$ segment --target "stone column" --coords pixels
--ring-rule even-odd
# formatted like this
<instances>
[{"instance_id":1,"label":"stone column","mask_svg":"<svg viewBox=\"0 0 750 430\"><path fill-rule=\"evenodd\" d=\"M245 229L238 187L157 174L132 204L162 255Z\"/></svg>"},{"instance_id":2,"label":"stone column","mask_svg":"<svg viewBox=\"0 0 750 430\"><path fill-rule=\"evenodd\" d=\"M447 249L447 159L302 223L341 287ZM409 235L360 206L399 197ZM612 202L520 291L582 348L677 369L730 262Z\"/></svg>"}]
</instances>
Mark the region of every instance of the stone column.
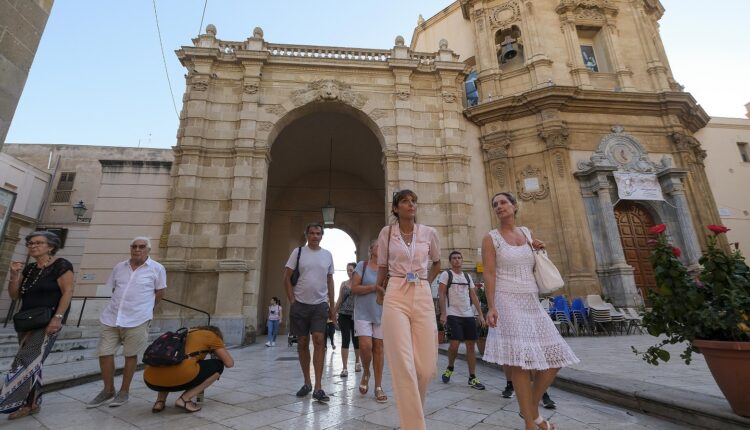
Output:
<instances>
[{"instance_id":1,"label":"stone column","mask_svg":"<svg viewBox=\"0 0 750 430\"><path fill-rule=\"evenodd\" d=\"M683 245L683 251L687 265L689 271L697 271L701 269L698 262L702 253L697 238L696 233L682 181L687 175L687 171L671 168L663 171L658 174L659 180L664 193L668 195L676 214Z\"/></svg>"},{"instance_id":2,"label":"stone column","mask_svg":"<svg viewBox=\"0 0 750 430\"><path fill-rule=\"evenodd\" d=\"M578 38L575 17L570 12L560 15L561 26L568 50L571 67L570 72L573 79L574 85L586 89L594 89L590 82L589 71L584 65L580 51L580 44Z\"/></svg>"},{"instance_id":3,"label":"stone column","mask_svg":"<svg viewBox=\"0 0 750 430\"><path fill-rule=\"evenodd\" d=\"M632 72L621 62L619 52L620 45L618 42L617 32L613 17L607 17L606 21L602 29L604 39L613 71L617 75L619 85L622 91L633 91L635 90L632 83Z\"/></svg>"}]
</instances>

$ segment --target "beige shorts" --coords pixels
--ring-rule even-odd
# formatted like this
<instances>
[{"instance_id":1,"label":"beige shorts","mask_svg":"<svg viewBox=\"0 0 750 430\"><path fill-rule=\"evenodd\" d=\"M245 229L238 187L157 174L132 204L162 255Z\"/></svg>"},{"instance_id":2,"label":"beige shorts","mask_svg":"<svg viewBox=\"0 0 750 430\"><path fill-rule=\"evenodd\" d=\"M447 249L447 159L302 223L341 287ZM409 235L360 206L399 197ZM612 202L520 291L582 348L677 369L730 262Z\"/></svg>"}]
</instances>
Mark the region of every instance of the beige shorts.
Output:
<instances>
[{"instance_id":1,"label":"beige shorts","mask_svg":"<svg viewBox=\"0 0 750 430\"><path fill-rule=\"evenodd\" d=\"M115 354L121 344L123 347L123 355L126 357L136 356L145 349L148 338L148 334L150 321L147 321L140 325L135 327L111 327L106 325L102 325L98 348L98 356L107 356Z\"/></svg>"}]
</instances>

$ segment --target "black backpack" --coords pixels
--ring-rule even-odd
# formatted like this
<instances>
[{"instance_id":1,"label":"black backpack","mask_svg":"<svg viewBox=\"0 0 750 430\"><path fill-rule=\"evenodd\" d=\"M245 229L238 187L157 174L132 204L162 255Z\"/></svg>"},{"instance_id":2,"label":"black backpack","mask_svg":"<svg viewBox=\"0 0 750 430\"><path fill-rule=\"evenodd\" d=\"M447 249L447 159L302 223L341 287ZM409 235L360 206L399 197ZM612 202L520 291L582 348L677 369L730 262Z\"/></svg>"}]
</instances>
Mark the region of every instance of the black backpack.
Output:
<instances>
[{"instance_id":1,"label":"black backpack","mask_svg":"<svg viewBox=\"0 0 750 430\"><path fill-rule=\"evenodd\" d=\"M446 287L447 287L446 292L446 298L448 308L450 306L449 289L453 282L453 273L450 269L446 271L448 275L448 281ZM467 272L463 272L463 274L465 278L467 283L467 287L471 286L471 281Z\"/></svg>"},{"instance_id":2,"label":"black backpack","mask_svg":"<svg viewBox=\"0 0 750 430\"><path fill-rule=\"evenodd\" d=\"M209 352L208 350L197 351L189 354L185 354L185 346L188 333L188 328L181 328L174 332L168 331L161 335L150 344L144 353L142 361L145 364L151 366L170 366L178 364L187 358L197 356L201 354Z\"/></svg>"}]
</instances>

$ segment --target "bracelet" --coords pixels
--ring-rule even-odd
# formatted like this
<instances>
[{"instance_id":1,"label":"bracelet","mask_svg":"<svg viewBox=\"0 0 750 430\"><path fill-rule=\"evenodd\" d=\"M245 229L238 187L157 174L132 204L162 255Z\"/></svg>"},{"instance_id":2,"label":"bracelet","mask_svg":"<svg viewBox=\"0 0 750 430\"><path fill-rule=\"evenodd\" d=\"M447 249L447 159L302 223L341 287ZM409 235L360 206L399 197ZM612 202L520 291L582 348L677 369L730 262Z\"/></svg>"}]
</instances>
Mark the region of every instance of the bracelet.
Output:
<instances>
[{"instance_id":1,"label":"bracelet","mask_svg":"<svg viewBox=\"0 0 750 430\"><path fill-rule=\"evenodd\" d=\"M53 316L55 317L53 318L57 318L61 319L65 316L62 314L57 314Z\"/></svg>"}]
</instances>

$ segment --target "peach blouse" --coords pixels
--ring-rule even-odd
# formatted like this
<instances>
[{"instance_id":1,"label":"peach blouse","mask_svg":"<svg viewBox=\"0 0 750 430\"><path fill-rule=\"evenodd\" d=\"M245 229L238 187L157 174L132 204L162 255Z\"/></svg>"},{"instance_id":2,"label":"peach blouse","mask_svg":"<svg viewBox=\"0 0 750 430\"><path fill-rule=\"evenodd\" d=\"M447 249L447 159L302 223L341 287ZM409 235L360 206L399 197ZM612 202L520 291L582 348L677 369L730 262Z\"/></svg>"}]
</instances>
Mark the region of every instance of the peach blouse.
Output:
<instances>
[{"instance_id":1,"label":"peach blouse","mask_svg":"<svg viewBox=\"0 0 750 430\"><path fill-rule=\"evenodd\" d=\"M432 262L440 261L440 244L436 230L429 226L416 223L414 229L415 235L411 247L407 247L401 236L398 224L392 226L385 226L381 231L378 238L378 266L389 268L390 277L406 277L407 272L415 272L420 279L426 279ZM388 245L388 233L391 227L390 252L386 252ZM388 254L388 261L385 260Z\"/></svg>"}]
</instances>

